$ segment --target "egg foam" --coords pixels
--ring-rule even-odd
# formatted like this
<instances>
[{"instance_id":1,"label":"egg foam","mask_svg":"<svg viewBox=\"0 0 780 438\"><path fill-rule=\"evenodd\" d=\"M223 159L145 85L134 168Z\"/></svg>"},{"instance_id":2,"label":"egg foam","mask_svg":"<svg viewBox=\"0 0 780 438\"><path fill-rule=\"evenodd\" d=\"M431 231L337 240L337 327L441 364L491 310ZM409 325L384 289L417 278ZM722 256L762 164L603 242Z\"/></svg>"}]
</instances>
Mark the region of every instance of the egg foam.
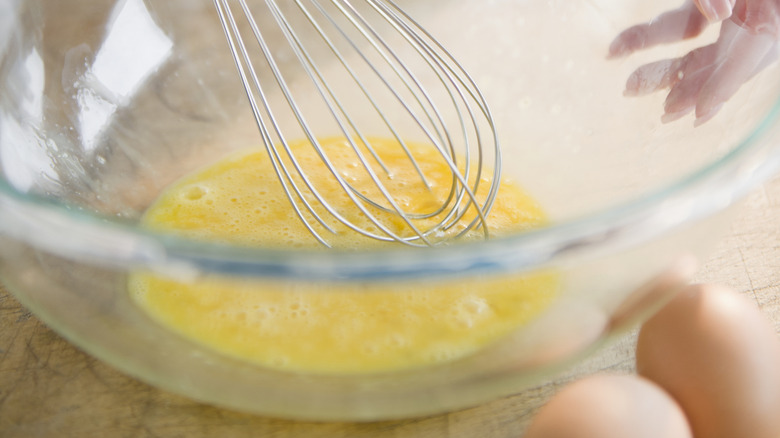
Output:
<instances>
[{"instance_id":1,"label":"egg foam","mask_svg":"<svg viewBox=\"0 0 780 438\"><path fill-rule=\"evenodd\" d=\"M228 356L278 370L315 374L348 374L388 372L433 365L467 356L523 326L547 308L556 295L558 280L554 273L497 276L375 282L348 281L316 282L207 276L191 282L178 281L150 272L134 272L129 277L128 286L131 299L155 321L188 339ZM237 153L179 180L166 189L142 217L142 224L150 229L167 231L198 239L264 247L284 246L314 248L322 247L296 216L279 182L265 150L255 149ZM488 221L492 236L519 232L544 225L547 220L537 202L511 181L503 179ZM451 185L451 174L445 164L420 144L406 144L426 171L432 191L421 187L419 177L408 171L393 171L393 183L404 189L406 204L425 209ZM388 168L406 168L408 160L395 140L374 139L370 141ZM338 230L332 246L359 250L379 244L375 241L334 223ZM326 195L342 189L334 184L325 165L309 166L306 175ZM337 206L355 220L362 220L357 208L347 200ZM343 138L320 140L328 151L347 147ZM311 150L307 141L291 145L298 151ZM339 162L339 168L353 169L352 161ZM360 178L345 171L346 176L357 186ZM404 224L396 223L395 230L403 233ZM397 218L387 215L390 227Z\"/></svg>"}]
</instances>

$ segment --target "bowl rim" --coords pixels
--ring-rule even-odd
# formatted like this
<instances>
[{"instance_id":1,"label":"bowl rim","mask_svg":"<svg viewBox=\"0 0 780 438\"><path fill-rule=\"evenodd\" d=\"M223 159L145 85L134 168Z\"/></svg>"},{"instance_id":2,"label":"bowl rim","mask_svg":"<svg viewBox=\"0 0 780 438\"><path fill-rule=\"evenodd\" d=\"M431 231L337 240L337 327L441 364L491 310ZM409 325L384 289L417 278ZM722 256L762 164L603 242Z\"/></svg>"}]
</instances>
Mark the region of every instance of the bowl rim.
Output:
<instances>
[{"instance_id":1,"label":"bowl rim","mask_svg":"<svg viewBox=\"0 0 780 438\"><path fill-rule=\"evenodd\" d=\"M761 141L772 127L780 123L779 99L749 133L724 155L682 176L657 187L635 198L567 220L531 230L498 238L425 248L375 248L357 251L317 248L308 249L255 248L219 242L207 242L147 229L37 195L20 192L6 180L0 181L0 210L4 212L0 225L0 231L40 248L63 256L115 267L147 268L170 275L189 277L205 272L236 275L321 280L372 280L450 276L492 272L519 272L542 268L579 257L613 251L647 241L673 229L724 209L743 197L754 187L770 178L780 167L780 141L775 146ZM769 156L757 163L750 163L750 158L760 154L763 149L769 149Z\"/></svg>"},{"instance_id":2,"label":"bowl rim","mask_svg":"<svg viewBox=\"0 0 780 438\"><path fill-rule=\"evenodd\" d=\"M644 242L677 227L712 214L733 204L751 189L773 175L780 167L780 148L746 171L741 166L762 149L760 140L780 118L780 100L768 112L755 128L730 151L717 159L681 177L633 199L565 221L525 232L499 238L426 248L384 248L356 251L316 248L310 249L252 248L226 243L198 241L168 233L149 230L35 195L21 193L4 180L0 182L0 207L15 225L4 219L6 231L23 241L64 256L81 258L95 263L120 267L146 268L176 276L190 276L205 272L236 275L308 279L355 280L372 280L448 276L490 272L515 272L548 267L552 264L578 257L611 251Z\"/></svg>"}]
</instances>

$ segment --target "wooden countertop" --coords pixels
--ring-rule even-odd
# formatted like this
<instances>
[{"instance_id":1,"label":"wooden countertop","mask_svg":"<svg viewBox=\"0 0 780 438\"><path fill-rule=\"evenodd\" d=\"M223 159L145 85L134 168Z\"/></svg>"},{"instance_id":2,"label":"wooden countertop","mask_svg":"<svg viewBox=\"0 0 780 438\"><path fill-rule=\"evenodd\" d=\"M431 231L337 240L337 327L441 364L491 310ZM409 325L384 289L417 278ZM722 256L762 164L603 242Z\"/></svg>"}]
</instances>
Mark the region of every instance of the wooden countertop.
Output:
<instances>
[{"instance_id":1,"label":"wooden countertop","mask_svg":"<svg viewBox=\"0 0 780 438\"><path fill-rule=\"evenodd\" d=\"M627 335L570 371L547 383L526 391L521 394L467 410L421 419L358 424L350 423L308 423L267 418L232 412L200 404L141 383L86 355L51 331L27 311L0 285L0 436L6 438L27 437L188 437L272 437L277 438L298 437L415 437L438 438L470 437L499 438L518 437L535 410L562 385L584 374L602 371L632 372L634 334ZM775 179L750 195L739 218L698 275L697 281L720 283L731 287L755 300L780 332L780 179Z\"/></svg>"}]
</instances>

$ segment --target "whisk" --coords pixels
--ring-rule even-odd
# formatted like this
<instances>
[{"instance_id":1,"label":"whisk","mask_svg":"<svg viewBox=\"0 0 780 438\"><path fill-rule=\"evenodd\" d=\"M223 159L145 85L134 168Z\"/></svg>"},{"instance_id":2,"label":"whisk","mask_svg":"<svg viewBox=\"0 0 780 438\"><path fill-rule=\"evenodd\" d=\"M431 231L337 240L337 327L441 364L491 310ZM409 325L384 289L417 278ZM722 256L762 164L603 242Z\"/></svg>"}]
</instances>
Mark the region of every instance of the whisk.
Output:
<instances>
[{"instance_id":1,"label":"whisk","mask_svg":"<svg viewBox=\"0 0 780 438\"><path fill-rule=\"evenodd\" d=\"M320 244L331 247L329 233L336 233L336 222L368 238L417 246L433 246L474 233L488 237L487 216L494 204L500 180L501 156L493 119L479 88L448 51L396 4L389 0L266 0L250 7L246 1L213 0L264 145L294 212ZM447 164L449 185L439 204L422 212L417 206L405 206L399 200L401 193L387 183L395 176L372 146L372 138L393 138L427 191L433 178L426 174L409 145L410 138L435 150L437 158ZM290 146L293 139L306 139L340 191L371 225L361 225L334 204L311 179L296 149ZM362 170L361 178L370 178L376 197L357 189L322 146L323 135L342 137ZM387 215L400 219L402 230L387 225Z\"/></svg>"}]
</instances>

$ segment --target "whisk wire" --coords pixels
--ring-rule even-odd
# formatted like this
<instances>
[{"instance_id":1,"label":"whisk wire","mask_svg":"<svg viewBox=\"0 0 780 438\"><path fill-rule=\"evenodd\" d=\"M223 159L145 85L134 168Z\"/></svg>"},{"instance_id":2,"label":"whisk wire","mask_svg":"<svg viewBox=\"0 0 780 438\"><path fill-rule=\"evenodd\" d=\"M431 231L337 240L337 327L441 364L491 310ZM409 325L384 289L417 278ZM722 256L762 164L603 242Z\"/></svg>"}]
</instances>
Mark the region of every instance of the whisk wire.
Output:
<instances>
[{"instance_id":1,"label":"whisk wire","mask_svg":"<svg viewBox=\"0 0 780 438\"><path fill-rule=\"evenodd\" d=\"M415 48L436 74L440 81L445 82L438 70L441 69L446 75L448 80L456 89L469 114L471 121L476 124L476 120L468 100L463 94L461 87L469 88L460 77L457 81L452 77L456 74L443 58L434 50L391 10L385 7L379 2L372 0L366 1L397 29L402 36ZM443 219L442 223L449 223L442 228L448 229L460 220L472 204L476 206L477 202L475 194L478 188L481 176L482 162L480 153L477 174L473 191L469 189L468 181L471 168L470 163L470 149L468 145L468 138L462 113L459 109L458 101L447 86L447 91L451 99L456 112L466 145L464 149L464 171L462 179L457 167L457 156L454 152L449 136L447 142L450 146L450 154L440 148L440 152L451 159L448 164L453 172L453 178L458 180L462 189L455 203L456 207L451 210L451 215ZM465 227L459 234L467 233L478 223L485 223L486 218L482 215L478 215L469 227ZM475 129L478 145L477 149L481 152L481 140L479 130ZM467 204L461 208L464 196L468 197ZM437 46L443 51L452 59L448 52L440 46ZM436 69L431 62L431 58L436 64ZM437 147L441 145L434 143ZM405 17L411 21L409 17Z\"/></svg>"},{"instance_id":2,"label":"whisk wire","mask_svg":"<svg viewBox=\"0 0 780 438\"><path fill-rule=\"evenodd\" d=\"M404 77L391 61L390 57L398 61L402 69L415 81L417 88L421 90L425 96L427 100L432 106L439 120L444 124L444 121L432 101L423 88L419 83L403 64L401 64L398 58L389 47L376 33L373 29L348 2L339 2L334 0L332 1L363 35L371 44L373 48L379 52L389 65L391 65L399 78L403 79ZM455 208L451 210L450 214L441 221L439 226L431 228L427 234L435 233L439 228L448 229L451 225L447 221L456 222L466 213L468 206L472 203L476 203L476 196L468 189L464 191L469 195L469 204L465 208L461 209ZM364 55L360 53L365 62L370 65L374 72L381 77L383 84L387 85L393 94L409 113L414 114L414 113L398 94L390 86L388 81L382 75ZM435 216L441 213L452 198L452 190L450 195L438 210L427 214L414 214L406 213L408 216L416 219L421 218L427 218ZM445 155L453 160L447 159L447 163L453 173L454 177L458 177L459 173L454 157L454 153ZM437 146L442 154L448 153L443 148L431 135L426 128L426 133L431 141ZM467 187L468 175L468 165L463 178L457 181L461 183L461 187ZM415 162L402 139L398 137L399 142L404 149L410 161ZM463 190L458 197L457 205L461 205L464 192ZM413 92L411 87L408 82L404 80L406 87ZM379 47L381 46L388 50L389 56ZM434 70L441 81L445 81L438 72ZM329 41L329 45L337 54L337 51ZM346 38L342 29L336 28ZM418 96L414 95L417 101L422 105ZM462 115L458 113L459 119L462 124ZM450 149L452 150L451 142L448 137L447 141L450 145ZM326 39L324 32L320 32L321 36ZM349 42L357 50L354 42L350 41ZM429 113L426 111L429 119L433 121ZM421 49L416 47L416 50L422 54ZM345 5L350 10L351 14L345 9ZM425 47L425 50L430 52L430 48ZM349 72L353 71L345 65ZM359 82L353 73L352 74L356 81ZM454 102L455 98L450 93L451 97ZM344 63L343 58L339 54L339 57ZM429 63L430 68L434 68L434 66ZM420 124L421 128L425 129L424 125ZM470 231L468 227L464 232ZM460 213L454 216L459 210ZM420 169L415 164L415 168ZM334 21L328 17L331 22ZM407 39L410 43L413 41ZM472 109L468 108L470 113ZM452 84L456 84L451 80ZM473 120L473 112L471 116ZM445 125L445 133L447 131ZM468 162L468 154L466 162ZM405 39L408 36L404 35ZM361 89L364 89L361 84ZM459 91L462 97L462 92ZM456 186L453 183L453 188ZM398 29L398 26L394 26ZM465 150L468 153L468 149Z\"/></svg>"},{"instance_id":3,"label":"whisk wire","mask_svg":"<svg viewBox=\"0 0 780 438\"><path fill-rule=\"evenodd\" d=\"M446 142L451 146L449 155L438 142L431 135L426 129L426 133L431 141L439 149L453 173L453 177L460 186L466 188L459 193L457 200L456 206L461 206L464 198L464 193L468 195L469 201L467 205L463 208L453 208L450 212L437 226L430 229L428 234L434 233L440 229L448 229L455 223L460 220L467 211L469 206L477 203L476 197L473 191L468 189L469 167L467 163L465 173L461 179L460 174L457 168L456 158L449 137ZM400 72L390 60L388 56L380 47L380 45L385 48L388 52L412 78L415 82L418 88L424 93L427 100L432 106L439 120L444 124L444 122L438 110L426 93L424 89L397 57L389 47L376 33L372 28L348 2L340 2L332 0L342 12L361 32L366 39L369 40L373 48L379 52L399 77L403 79L403 75ZM452 199L452 190L450 194L438 210L428 214L416 215L407 213L408 216L416 218L426 218L435 216L442 212ZM393 94L404 107L412 114L414 114L412 110L404 103L402 99L389 85L388 81L382 77L382 82L390 87ZM417 51L421 54L423 49L430 54L431 49L428 46L421 50L418 46L420 40L412 41L404 33L404 36L409 42L414 44ZM377 75L381 77L381 74L361 52L360 55L372 68ZM399 142L406 152L408 157L413 161L411 154L405 146L403 140L399 138ZM434 71L441 81L445 81L429 61L428 64ZM458 110L458 116L462 126L463 118L457 106L454 107ZM355 19L345 10L344 3L354 15ZM478 215L474 225L480 220L484 220L486 217ZM457 104L454 97L451 92L447 89L453 102ZM470 107L467 107L472 119L474 119L473 113ZM411 92L412 88L407 81L403 81ZM469 163L468 148L466 150L466 162ZM468 232L473 226L464 228L463 233ZM457 85L452 79L450 75L450 81L453 85ZM422 105L418 96L414 95L418 102ZM462 98L465 99L462 93L462 91L458 90ZM431 120L430 113L425 112ZM355 42L349 41L354 47ZM338 30L344 35L343 30L339 29ZM425 129L424 125L420 124L421 128ZM360 25L355 21L359 19ZM398 29L398 25L392 24ZM457 184L453 184L453 189ZM385 18L390 18L385 15Z\"/></svg>"},{"instance_id":4,"label":"whisk wire","mask_svg":"<svg viewBox=\"0 0 780 438\"><path fill-rule=\"evenodd\" d=\"M256 73L231 9L226 0L215 0L217 10L239 73L240 78L244 87L255 119L262 136L264 145L287 198L298 217L309 231L322 245L330 246L327 242L313 227L306 219L293 194L301 201L312 216L324 227L331 232L335 232L316 212L313 207L305 197L286 166L274 144L265 122L264 123L255 95L255 91L262 102L270 122L288 151L287 141L281 134L281 130L275 118ZM297 162L292 160L297 172L303 175L304 182L311 186ZM258 42L262 50L267 53L268 49L263 39L259 37ZM272 69L275 68L273 61L267 57ZM249 70L252 84L247 76L246 70ZM241 1L240 7L246 8L245 2Z\"/></svg>"},{"instance_id":5,"label":"whisk wire","mask_svg":"<svg viewBox=\"0 0 780 438\"><path fill-rule=\"evenodd\" d=\"M393 211L400 216L415 234L429 244L423 235L409 218L405 216L403 211L383 184L350 135L345 123L350 125L364 144L370 144L357 127L322 77L320 72L298 38L286 22L273 1L268 0L269 5L273 6L272 12L296 55L301 62L305 71L316 87L318 92L325 102L332 116L372 180L385 198L391 205ZM342 177L335 166L320 147L320 143L301 115L302 113L295 103L295 99L289 94L289 90L285 89L284 93L297 118L302 129L324 163L345 193L368 219L384 233L387 237L371 232L356 226L339 214L337 210L333 209L324 197L319 196L315 187L309 186L313 193L320 198L320 202L339 220L354 231L372 238L382 240L395 240L406 244L409 240L393 232L374 215L369 212L358 198L362 199L375 207L382 207L363 196ZM286 150L293 161L295 157L285 143ZM341 110L337 112L335 106ZM256 36L261 37L257 31Z\"/></svg>"},{"instance_id":6,"label":"whisk wire","mask_svg":"<svg viewBox=\"0 0 780 438\"><path fill-rule=\"evenodd\" d=\"M303 47L300 42L280 15L278 10L273 2L269 2L273 14L291 44L295 43L293 48L310 77L317 87L318 91L325 100L342 131L368 172L370 176L391 206L394 212L402 218L413 232L428 245L430 243L398 205L392 195L388 192L351 138L335 110L331 101L335 96L323 81L322 76ZM370 237L381 240L395 240L405 243L409 242L410 238L400 236L394 233L366 209L354 196L359 196L374 206L382 207L363 196L343 180L327 156L323 154L318 141L302 118L294 98L288 94L284 84L280 83L287 98L288 103L293 107L293 111L307 136L325 163L340 185L344 188L345 192L365 215L371 221L383 232L388 235L390 239L354 226L329 205L325 199L320 197L312 185L307 184L331 214L343 223L355 231ZM255 24L251 24L257 38L263 38ZM287 145L286 141L282 141L291 159L296 160ZM364 144L370 144L360 132L356 130ZM356 127L344 110L343 115L348 118L351 126ZM343 106L336 101L335 105L343 110ZM386 212L390 210L383 208ZM324 90L328 91L327 96Z\"/></svg>"},{"instance_id":7,"label":"whisk wire","mask_svg":"<svg viewBox=\"0 0 780 438\"><path fill-rule=\"evenodd\" d=\"M369 101L375 110L396 139L425 185L426 189L430 190L430 185L418 164L414 159L404 139L399 135L397 130L388 119L375 100L354 71L331 40L321 31L320 35ZM408 113L414 116L414 112L389 82L366 56L359 52L360 56ZM424 107L422 103L398 69L394 67L394 72L404 83L415 99L423 109L428 117L432 121L430 114ZM425 214L408 214L411 218L419 219L433 217L439 214L444 210L447 203L452 199L450 195L439 210ZM383 169L387 169L364 136L358 134L362 142L371 153L373 157L381 163ZM419 127L424 131L430 141L434 144L439 144L424 125L415 117ZM370 43L382 54L386 61L390 64L390 60L378 47L375 41L366 36ZM388 210L364 197L368 202L380 209ZM307 15L317 28L322 30L308 13ZM353 41L348 40L354 49L359 50ZM342 29L336 27L343 37L347 38ZM430 97L426 96L427 101L433 106ZM327 17L335 27L336 25L332 18ZM313 2L324 12L318 2ZM439 132L439 140L443 141ZM378 180L375 184L381 184ZM346 14L343 8L342 13ZM407 74L411 75L408 69ZM424 89L420 88L424 94Z\"/></svg>"},{"instance_id":8,"label":"whisk wire","mask_svg":"<svg viewBox=\"0 0 780 438\"><path fill-rule=\"evenodd\" d=\"M460 234L472 228L478 223L483 224L487 234L486 216L491 210L497 195L501 172L501 152L492 115L484 97L472 78L457 62L447 50L421 26L391 0L385 0L394 10L383 6L382 2L374 0L367 0L370 4L383 10L397 18L393 22L405 27L409 30L403 35L408 35L414 38L420 38L420 36L406 25L406 22L411 23L419 33L427 37L438 50L431 50L430 55L436 59L441 61L448 71L457 77L460 84L465 88L469 95L478 106L493 135L494 152L495 156L493 166L493 176L488 194L482 208L477 210L482 214L471 222L470 226L465 229ZM474 131L477 137L478 145L477 149L478 153L477 176L474 191L476 191L481 180L484 159L481 132L478 128ZM442 58L439 53L443 54L450 62ZM464 98L463 102L469 105L469 100ZM472 121L476 125L476 121L472 116ZM399 15L404 19L398 19ZM467 154L469 149L465 149Z\"/></svg>"},{"instance_id":9,"label":"whisk wire","mask_svg":"<svg viewBox=\"0 0 780 438\"><path fill-rule=\"evenodd\" d=\"M337 233L307 198L311 198L334 219L364 236L383 241L394 241L413 246L429 246L440 243L440 235L457 225L461 227L454 237L460 237L480 227L485 237L489 236L487 216L495 200L500 172L500 152L491 115L483 97L471 78L445 49L391 0L364 0L417 54L441 85L451 104L447 109L454 112L460 139L456 140L441 109L420 78L370 21L348 0L329 0L331 4L371 48L378 60L394 79L386 75L319 0L308 1L342 39L378 82L399 106L397 116L405 114L429 141L451 173L449 192L437 206L427 211L405 211L364 154L365 149L387 178L392 179L393 175L334 89L330 85L300 36L275 0L265 0L266 5L298 62L362 168L381 196L381 202L371 198L346 181L323 147L292 92L246 0L237 0L274 80L298 126L339 187L364 217L380 231L375 232L350 221L320 193L297 158L272 108L228 0L213 0L263 141L276 174L295 213L314 237L326 247L329 241L316 229L309 216L330 233ZM312 11L300 0L295 0L295 4L346 72L369 105L397 142L425 188L431 192L430 183L398 128L378 102L378 98L350 63ZM483 177L483 149L489 146L480 131L480 112L492 134L495 164L493 177L482 204L477 196ZM392 214L401 219L408 229L403 235L392 230L369 209ZM417 220L437 217L443 213L443 217L420 229ZM476 211L474 218L465 224L460 224L469 211ZM477 149L476 166L472 165L471 149ZM287 158L282 158L275 136ZM400 81L400 89L392 84ZM297 183L299 178L306 190ZM402 94L411 96L410 102Z\"/></svg>"},{"instance_id":10,"label":"whisk wire","mask_svg":"<svg viewBox=\"0 0 780 438\"><path fill-rule=\"evenodd\" d=\"M444 120L433 101L424 88L384 40L378 34L373 28L358 12L351 4L334 0L330 0L362 35L390 67L406 88L411 94L438 134L439 141L444 141L433 116L426 108L422 100L428 103L440 123L444 125ZM390 90L396 99L415 120L431 142L439 144L423 123L416 117L414 112L411 108L392 87L389 81L357 46L355 42L348 38L343 29L340 28L330 16L326 16L336 29L347 41L363 60ZM414 161L404 139L396 134L396 139L403 148L410 160ZM421 100L419 95L414 91L415 87L425 98ZM356 82L360 82L358 78L351 72ZM408 82L407 77L414 83L414 87ZM424 175L420 172L421 178L425 180ZM379 111L378 106L374 104L375 108ZM335 49L331 43L328 45ZM343 56L338 58L343 61ZM323 38L327 37L323 33Z\"/></svg>"}]
</instances>

